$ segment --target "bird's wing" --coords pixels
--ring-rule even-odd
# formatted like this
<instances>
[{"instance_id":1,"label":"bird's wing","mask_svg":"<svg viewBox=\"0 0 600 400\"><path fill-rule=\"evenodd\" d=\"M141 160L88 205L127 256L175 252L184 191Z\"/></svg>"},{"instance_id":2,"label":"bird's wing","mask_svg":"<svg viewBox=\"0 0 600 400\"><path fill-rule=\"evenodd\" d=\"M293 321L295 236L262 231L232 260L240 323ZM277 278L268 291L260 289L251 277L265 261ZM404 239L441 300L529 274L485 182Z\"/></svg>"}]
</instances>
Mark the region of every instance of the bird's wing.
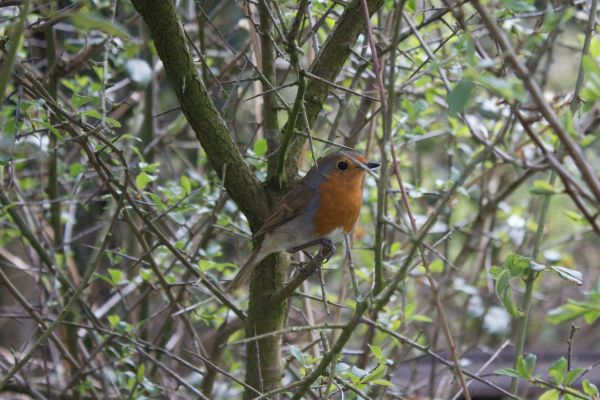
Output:
<instances>
[{"instance_id":1,"label":"bird's wing","mask_svg":"<svg viewBox=\"0 0 600 400\"><path fill-rule=\"evenodd\" d=\"M311 200L317 196L317 188L307 184L303 181L302 181L290 190L280 201L266 220L261 228L254 234L253 238L256 238L264 234L269 232L287 222L299 216L305 211Z\"/></svg>"}]
</instances>

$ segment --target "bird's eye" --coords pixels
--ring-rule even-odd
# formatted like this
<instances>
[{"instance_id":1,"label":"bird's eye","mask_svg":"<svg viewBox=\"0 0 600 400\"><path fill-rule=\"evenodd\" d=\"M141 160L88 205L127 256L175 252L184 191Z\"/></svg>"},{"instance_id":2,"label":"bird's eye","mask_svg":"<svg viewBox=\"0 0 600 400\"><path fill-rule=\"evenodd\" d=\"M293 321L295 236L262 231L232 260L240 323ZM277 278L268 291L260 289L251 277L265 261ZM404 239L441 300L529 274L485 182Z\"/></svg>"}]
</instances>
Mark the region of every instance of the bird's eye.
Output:
<instances>
[{"instance_id":1,"label":"bird's eye","mask_svg":"<svg viewBox=\"0 0 600 400\"><path fill-rule=\"evenodd\" d=\"M346 170L348 167L348 163L344 161L340 161L339 163L338 161L337 168L340 170Z\"/></svg>"}]
</instances>

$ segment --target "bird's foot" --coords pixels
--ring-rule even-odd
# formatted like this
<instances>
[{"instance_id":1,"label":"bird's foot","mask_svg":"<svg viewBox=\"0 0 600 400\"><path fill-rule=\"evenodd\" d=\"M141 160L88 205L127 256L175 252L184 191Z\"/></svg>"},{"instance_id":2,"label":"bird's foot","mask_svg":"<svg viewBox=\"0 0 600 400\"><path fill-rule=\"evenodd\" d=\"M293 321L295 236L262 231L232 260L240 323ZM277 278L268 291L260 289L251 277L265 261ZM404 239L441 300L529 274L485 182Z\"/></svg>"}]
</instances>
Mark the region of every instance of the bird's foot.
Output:
<instances>
[{"instance_id":1,"label":"bird's foot","mask_svg":"<svg viewBox=\"0 0 600 400\"><path fill-rule=\"evenodd\" d=\"M313 246L320 245L321 249L319 250L319 254L324 258L324 262L327 262L332 257L336 250L336 247L332 241L325 238L321 238L296 247L286 250L291 254L296 252Z\"/></svg>"},{"instance_id":2,"label":"bird's foot","mask_svg":"<svg viewBox=\"0 0 600 400\"><path fill-rule=\"evenodd\" d=\"M324 257L324 263L328 262L331 257L335 254L336 248L335 244L330 240L328 239L323 239L321 243L320 255Z\"/></svg>"}]
</instances>

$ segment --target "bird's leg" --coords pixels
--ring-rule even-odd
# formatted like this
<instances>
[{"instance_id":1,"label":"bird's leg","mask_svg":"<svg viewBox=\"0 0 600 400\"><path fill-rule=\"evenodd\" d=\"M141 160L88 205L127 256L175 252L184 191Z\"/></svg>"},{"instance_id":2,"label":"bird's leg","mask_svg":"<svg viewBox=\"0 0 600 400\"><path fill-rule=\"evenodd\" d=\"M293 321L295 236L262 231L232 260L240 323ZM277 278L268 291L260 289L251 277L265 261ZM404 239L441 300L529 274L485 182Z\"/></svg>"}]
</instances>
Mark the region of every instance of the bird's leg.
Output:
<instances>
[{"instance_id":1,"label":"bird's leg","mask_svg":"<svg viewBox=\"0 0 600 400\"><path fill-rule=\"evenodd\" d=\"M301 245L296 247L291 248L286 251L291 254L292 254L305 249L316 245L321 244L321 239L317 239L319 240L312 241Z\"/></svg>"},{"instance_id":2,"label":"bird's leg","mask_svg":"<svg viewBox=\"0 0 600 400\"><path fill-rule=\"evenodd\" d=\"M335 253L336 247L332 241L326 238L322 238L315 240L299 246L291 248L286 251L291 254L304 249L317 245L321 245L320 254L325 258L325 262L328 261L331 256ZM324 251L326 247L328 251Z\"/></svg>"},{"instance_id":3,"label":"bird's leg","mask_svg":"<svg viewBox=\"0 0 600 400\"><path fill-rule=\"evenodd\" d=\"M322 238L307 243L300 246L288 249L287 252L291 254L304 249L317 245L321 246L319 253L324 259L324 262L327 262L336 251L336 247L332 241L326 238ZM306 275L311 275L305 268L306 263L301 262L298 267L298 270L302 273ZM308 256L311 262L314 258L307 252L303 252Z\"/></svg>"}]
</instances>

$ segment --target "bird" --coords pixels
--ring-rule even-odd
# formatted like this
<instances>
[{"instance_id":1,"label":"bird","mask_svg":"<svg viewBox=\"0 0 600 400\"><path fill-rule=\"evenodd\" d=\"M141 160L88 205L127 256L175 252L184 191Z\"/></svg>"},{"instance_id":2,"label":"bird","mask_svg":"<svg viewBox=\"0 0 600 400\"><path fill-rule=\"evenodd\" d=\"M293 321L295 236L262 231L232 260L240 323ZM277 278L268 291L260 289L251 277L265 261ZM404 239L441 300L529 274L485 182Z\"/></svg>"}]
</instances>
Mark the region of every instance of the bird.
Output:
<instances>
[{"instance_id":1,"label":"bird","mask_svg":"<svg viewBox=\"0 0 600 400\"><path fill-rule=\"evenodd\" d=\"M226 292L233 292L246 284L254 270L264 258L273 253L284 252L293 253L320 244L322 253L328 259L335 251L335 241L352 231L359 216L362 203L362 191L364 179L367 171L377 169L381 163L367 161L361 154L355 151L343 149L333 151L317 160L315 164L299 182L286 193L272 211L263 224L253 235L252 240L257 244L253 252L246 262L226 287Z\"/></svg>"}]
</instances>

